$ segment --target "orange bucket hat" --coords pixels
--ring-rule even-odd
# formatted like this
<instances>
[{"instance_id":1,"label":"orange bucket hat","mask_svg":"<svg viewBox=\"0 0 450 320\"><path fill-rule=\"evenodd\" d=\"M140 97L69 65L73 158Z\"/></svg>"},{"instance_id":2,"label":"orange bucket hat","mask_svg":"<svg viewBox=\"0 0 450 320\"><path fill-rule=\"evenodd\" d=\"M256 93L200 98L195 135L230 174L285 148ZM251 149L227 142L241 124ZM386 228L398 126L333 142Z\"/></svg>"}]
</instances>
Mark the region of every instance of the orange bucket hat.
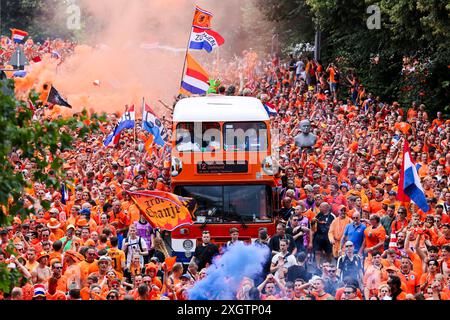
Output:
<instances>
[{"instance_id":1,"label":"orange bucket hat","mask_svg":"<svg viewBox=\"0 0 450 320\"><path fill-rule=\"evenodd\" d=\"M58 229L61 225L61 223L55 218L50 218L49 222L47 223L47 227L50 229Z\"/></svg>"},{"instance_id":2,"label":"orange bucket hat","mask_svg":"<svg viewBox=\"0 0 450 320\"><path fill-rule=\"evenodd\" d=\"M83 218L78 220L76 225L79 227L84 227L88 226L88 221L85 219Z\"/></svg>"}]
</instances>

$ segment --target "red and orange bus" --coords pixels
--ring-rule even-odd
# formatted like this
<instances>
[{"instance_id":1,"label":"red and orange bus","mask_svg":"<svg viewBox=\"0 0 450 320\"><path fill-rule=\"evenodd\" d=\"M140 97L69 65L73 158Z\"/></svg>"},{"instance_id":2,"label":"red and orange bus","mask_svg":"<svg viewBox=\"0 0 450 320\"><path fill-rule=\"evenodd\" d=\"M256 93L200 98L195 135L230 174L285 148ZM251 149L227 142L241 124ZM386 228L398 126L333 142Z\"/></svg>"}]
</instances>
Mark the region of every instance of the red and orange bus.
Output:
<instances>
[{"instance_id":1,"label":"red and orange bus","mask_svg":"<svg viewBox=\"0 0 450 320\"><path fill-rule=\"evenodd\" d=\"M210 231L212 242L221 245L230 239L229 230L232 226L240 229L240 239L250 243L257 238L259 227L266 227L271 235L275 230L275 217L277 198L274 181L269 117L260 100L248 97L212 96L187 98L179 101L175 107L173 117L172 164L172 191L181 196L194 198L198 206L195 216L195 224L188 226L182 226L171 233L171 246L178 261L186 263L190 261L197 244L201 242L202 231L206 230Z\"/></svg>"}]
</instances>

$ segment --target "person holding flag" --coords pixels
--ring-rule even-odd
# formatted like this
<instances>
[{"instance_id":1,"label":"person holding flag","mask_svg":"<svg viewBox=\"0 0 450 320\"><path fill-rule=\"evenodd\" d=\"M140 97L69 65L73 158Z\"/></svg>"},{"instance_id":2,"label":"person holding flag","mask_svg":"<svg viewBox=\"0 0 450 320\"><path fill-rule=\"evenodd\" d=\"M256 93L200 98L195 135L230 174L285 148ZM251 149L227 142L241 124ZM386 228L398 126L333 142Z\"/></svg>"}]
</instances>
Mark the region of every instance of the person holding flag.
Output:
<instances>
[{"instance_id":1,"label":"person holding flag","mask_svg":"<svg viewBox=\"0 0 450 320\"><path fill-rule=\"evenodd\" d=\"M428 212L430 208L427 202L426 196L421 183L417 170L417 168L411 156L409 145L407 140L405 139L404 143L403 152L403 158L399 181L397 196L398 201L407 202L411 201L415 203L424 213Z\"/></svg>"},{"instance_id":2,"label":"person holding flag","mask_svg":"<svg viewBox=\"0 0 450 320\"><path fill-rule=\"evenodd\" d=\"M133 105L129 108L128 109L128 105L126 105L126 110L124 114L122 116L119 122L114 129L112 133L108 136L104 142L104 146L109 146L112 142L114 146L115 145L119 142L121 132L126 129L133 129L135 126L135 114L134 105Z\"/></svg>"},{"instance_id":3,"label":"person holding flag","mask_svg":"<svg viewBox=\"0 0 450 320\"><path fill-rule=\"evenodd\" d=\"M142 125L144 129L153 135L153 142L163 147L167 141L168 137L168 133L163 124L156 116L154 112L145 102L143 99L143 114Z\"/></svg>"}]
</instances>

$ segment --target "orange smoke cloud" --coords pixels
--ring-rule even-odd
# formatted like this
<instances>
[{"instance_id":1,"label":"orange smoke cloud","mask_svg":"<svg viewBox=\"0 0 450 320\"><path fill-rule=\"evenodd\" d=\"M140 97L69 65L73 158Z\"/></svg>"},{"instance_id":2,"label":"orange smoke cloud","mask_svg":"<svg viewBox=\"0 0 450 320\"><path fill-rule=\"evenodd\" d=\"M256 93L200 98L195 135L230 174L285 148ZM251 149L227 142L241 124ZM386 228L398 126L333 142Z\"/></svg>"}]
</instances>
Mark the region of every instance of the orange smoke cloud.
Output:
<instances>
[{"instance_id":1,"label":"orange smoke cloud","mask_svg":"<svg viewBox=\"0 0 450 320\"><path fill-rule=\"evenodd\" d=\"M84 108L108 112L123 111L125 103L139 105L144 96L161 116L169 112L156 101L160 99L171 105L174 96L178 93L186 46L191 27L195 4L214 13L212 25L215 30L224 35L231 30L237 29L233 20L240 16L239 0L234 0L223 3L217 1L173 0L133 0L129 1L117 0L79 0L83 15L91 15L96 23L84 31L87 44L76 47L75 53L58 66L49 58L36 65L25 80L17 80L18 91L23 91L33 83L37 87L46 82L51 82L73 107L75 112ZM202 55L206 59L215 59L215 55L202 52L194 52L198 56ZM231 13L230 8L236 11Z\"/></svg>"}]
</instances>

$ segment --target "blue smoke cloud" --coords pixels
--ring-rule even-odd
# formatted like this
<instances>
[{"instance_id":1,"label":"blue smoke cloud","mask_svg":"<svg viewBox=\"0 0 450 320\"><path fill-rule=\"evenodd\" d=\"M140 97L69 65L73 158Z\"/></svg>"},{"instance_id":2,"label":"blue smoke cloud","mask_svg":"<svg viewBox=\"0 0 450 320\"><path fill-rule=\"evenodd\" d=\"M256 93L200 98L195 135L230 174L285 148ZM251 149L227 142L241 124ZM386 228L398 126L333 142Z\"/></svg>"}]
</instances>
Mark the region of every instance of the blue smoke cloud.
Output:
<instances>
[{"instance_id":1,"label":"blue smoke cloud","mask_svg":"<svg viewBox=\"0 0 450 320\"><path fill-rule=\"evenodd\" d=\"M253 244L249 245L239 243L226 249L222 255L215 258L212 265L206 271L207 275L204 279L196 283L188 292L189 300L235 300L237 291L242 280L246 277L253 279L262 272L264 264L271 251L266 247Z\"/></svg>"}]
</instances>

